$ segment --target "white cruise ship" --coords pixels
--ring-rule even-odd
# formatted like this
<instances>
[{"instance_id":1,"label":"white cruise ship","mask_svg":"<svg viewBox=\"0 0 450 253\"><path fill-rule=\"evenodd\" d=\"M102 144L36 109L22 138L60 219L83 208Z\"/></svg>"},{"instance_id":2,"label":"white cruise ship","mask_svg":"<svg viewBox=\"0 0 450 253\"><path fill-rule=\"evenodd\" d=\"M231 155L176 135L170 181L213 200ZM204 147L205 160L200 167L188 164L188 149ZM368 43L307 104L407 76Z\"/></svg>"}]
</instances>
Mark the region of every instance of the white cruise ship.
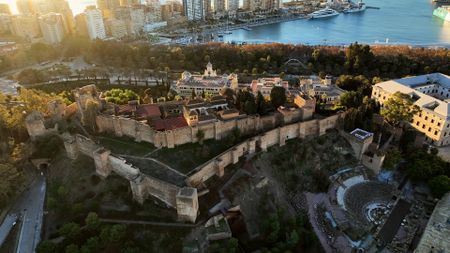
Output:
<instances>
[{"instance_id":1,"label":"white cruise ship","mask_svg":"<svg viewBox=\"0 0 450 253\"><path fill-rule=\"evenodd\" d=\"M339 15L339 12L331 8L327 7L326 8L313 12L309 14L308 15L309 18L313 19L324 18L331 17Z\"/></svg>"},{"instance_id":2,"label":"white cruise ship","mask_svg":"<svg viewBox=\"0 0 450 253\"><path fill-rule=\"evenodd\" d=\"M361 1L359 1L359 2L355 4L351 3L351 5L343 10L344 13L352 13L361 12L366 10L366 4Z\"/></svg>"}]
</instances>

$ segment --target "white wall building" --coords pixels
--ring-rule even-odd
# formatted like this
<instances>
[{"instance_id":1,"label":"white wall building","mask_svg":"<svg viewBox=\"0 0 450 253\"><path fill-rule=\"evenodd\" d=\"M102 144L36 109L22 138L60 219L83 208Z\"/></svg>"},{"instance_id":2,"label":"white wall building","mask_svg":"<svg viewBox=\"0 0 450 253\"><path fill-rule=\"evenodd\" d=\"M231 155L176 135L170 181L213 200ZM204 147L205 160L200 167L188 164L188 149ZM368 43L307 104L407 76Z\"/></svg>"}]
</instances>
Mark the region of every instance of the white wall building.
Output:
<instances>
[{"instance_id":1,"label":"white wall building","mask_svg":"<svg viewBox=\"0 0 450 253\"><path fill-rule=\"evenodd\" d=\"M440 73L434 73L432 74L424 75L393 80L379 83L373 86L372 94L372 98L378 101L382 106L394 93L398 92L409 95L416 106L420 107L422 111L415 115L410 125L426 135L426 140L434 145L439 146L450 144L450 77Z\"/></svg>"},{"instance_id":2,"label":"white wall building","mask_svg":"<svg viewBox=\"0 0 450 253\"><path fill-rule=\"evenodd\" d=\"M106 37L106 33L102 15L102 13L99 9L93 8L87 8L85 11L86 17L86 21L89 37L89 38L93 40L96 39L105 39Z\"/></svg>"},{"instance_id":3,"label":"white wall building","mask_svg":"<svg viewBox=\"0 0 450 253\"><path fill-rule=\"evenodd\" d=\"M50 44L56 44L60 43L63 39L65 35L64 21L64 17L59 13L49 13L39 17L39 23L43 37L45 41L46 42Z\"/></svg>"}]
</instances>

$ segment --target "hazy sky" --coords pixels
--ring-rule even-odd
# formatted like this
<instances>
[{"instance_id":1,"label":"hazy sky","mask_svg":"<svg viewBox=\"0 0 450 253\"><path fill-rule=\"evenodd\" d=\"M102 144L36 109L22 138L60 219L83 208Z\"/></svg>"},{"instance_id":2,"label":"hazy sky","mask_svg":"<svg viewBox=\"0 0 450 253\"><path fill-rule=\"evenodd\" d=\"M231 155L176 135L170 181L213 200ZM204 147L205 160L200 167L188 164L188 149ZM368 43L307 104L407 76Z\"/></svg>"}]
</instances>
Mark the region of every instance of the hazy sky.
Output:
<instances>
[{"instance_id":1,"label":"hazy sky","mask_svg":"<svg viewBox=\"0 0 450 253\"><path fill-rule=\"evenodd\" d=\"M77 14L83 11L85 6L94 4L95 5L96 0L68 0L69 3L74 14ZM13 13L17 13L17 9L16 7L15 0L0 0L0 3L8 3L10 6L11 10Z\"/></svg>"}]
</instances>

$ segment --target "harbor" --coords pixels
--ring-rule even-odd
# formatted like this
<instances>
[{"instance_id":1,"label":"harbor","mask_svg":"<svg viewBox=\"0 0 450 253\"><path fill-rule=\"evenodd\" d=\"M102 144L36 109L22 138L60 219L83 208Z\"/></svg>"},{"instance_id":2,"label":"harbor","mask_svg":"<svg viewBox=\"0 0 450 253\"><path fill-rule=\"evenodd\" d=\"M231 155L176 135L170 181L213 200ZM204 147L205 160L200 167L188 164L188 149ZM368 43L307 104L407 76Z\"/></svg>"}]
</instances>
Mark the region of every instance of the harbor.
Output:
<instances>
[{"instance_id":1,"label":"harbor","mask_svg":"<svg viewBox=\"0 0 450 253\"><path fill-rule=\"evenodd\" d=\"M242 29L232 31L232 33L224 36L223 41L227 43L269 43L273 42L314 45L322 44L337 45L348 45L355 42L370 44L386 44L393 45L402 44L414 46L437 47L450 47L450 23L432 15L436 6L429 0L414 0L415 4L406 9L405 6L409 6L408 0L391 1L387 0L365 0L367 6L364 12L348 14L342 13L333 17L309 20L305 17L295 20L252 27L252 31L246 31ZM411 27L415 28L414 32Z\"/></svg>"}]
</instances>

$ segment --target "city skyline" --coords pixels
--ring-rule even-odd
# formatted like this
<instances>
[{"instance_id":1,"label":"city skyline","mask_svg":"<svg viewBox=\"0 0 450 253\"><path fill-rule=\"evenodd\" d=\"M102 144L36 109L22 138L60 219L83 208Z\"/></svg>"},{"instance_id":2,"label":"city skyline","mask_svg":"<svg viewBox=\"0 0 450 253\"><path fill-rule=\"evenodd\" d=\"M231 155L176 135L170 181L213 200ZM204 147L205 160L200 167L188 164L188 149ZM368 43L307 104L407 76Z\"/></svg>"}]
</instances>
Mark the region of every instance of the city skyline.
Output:
<instances>
[{"instance_id":1,"label":"city skyline","mask_svg":"<svg viewBox=\"0 0 450 253\"><path fill-rule=\"evenodd\" d=\"M86 6L91 5L96 5L96 0L68 0L70 7L74 15L78 14L83 12ZM10 7L11 12L14 14L18 14L17 6L16 4L16 0L0 0L0 3L5 3L9 5ZM165 1L161 1L159 2L163 2Z\"/></svg>"}]
</instances>

